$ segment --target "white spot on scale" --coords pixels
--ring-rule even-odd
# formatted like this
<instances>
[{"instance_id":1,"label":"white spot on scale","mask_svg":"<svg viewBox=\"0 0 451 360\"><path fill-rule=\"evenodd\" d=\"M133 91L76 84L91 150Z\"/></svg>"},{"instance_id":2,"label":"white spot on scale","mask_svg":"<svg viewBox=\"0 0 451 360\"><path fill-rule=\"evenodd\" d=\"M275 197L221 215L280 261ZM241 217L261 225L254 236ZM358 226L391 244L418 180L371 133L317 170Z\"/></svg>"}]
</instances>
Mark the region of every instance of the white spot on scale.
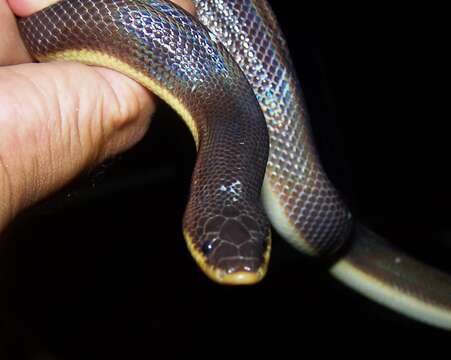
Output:
<instances>
[{"instance_id":1,"label":"white spot on scale","mask_svg":"<svg viewBox=\"0 0 451 360\"><path fill-rule=\"evenodd\" d=\"M236 200L237 202L242 192L242 185L240 181L238 180L236 180L236 181L229 185L225 186L226 185L221 185L219 189L221 191L226 192L232 195L233 196L231 200L235 202Z\"/></svg>"}]
</instances>

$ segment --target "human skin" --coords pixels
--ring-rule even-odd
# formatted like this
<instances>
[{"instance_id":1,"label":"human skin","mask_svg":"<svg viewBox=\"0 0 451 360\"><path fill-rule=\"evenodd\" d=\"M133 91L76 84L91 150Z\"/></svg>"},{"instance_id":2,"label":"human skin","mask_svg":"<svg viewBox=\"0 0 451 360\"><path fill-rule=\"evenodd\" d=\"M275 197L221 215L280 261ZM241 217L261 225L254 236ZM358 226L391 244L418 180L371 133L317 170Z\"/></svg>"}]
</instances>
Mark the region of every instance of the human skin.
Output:
<instances>
[{"instance_id":1,"label":"human skin","mask_svg":"<svg viewBox=\"0 0 451 360\"><path fill-rule=\"evenodd\" d=\"M60 188L86 169L91 168L108 158L126 150L138 142L149 128L151 115L155 109L154 96L134 81L112 70L73 63L50 63L44 64L32 63L32 59L26 50L17 28L15 16L27 16L55 2L51 0L0 0L0 232L22 210ZM190 0L173 0L177 4L194 14L194 9Z\"/></svg>"}]
</instances>

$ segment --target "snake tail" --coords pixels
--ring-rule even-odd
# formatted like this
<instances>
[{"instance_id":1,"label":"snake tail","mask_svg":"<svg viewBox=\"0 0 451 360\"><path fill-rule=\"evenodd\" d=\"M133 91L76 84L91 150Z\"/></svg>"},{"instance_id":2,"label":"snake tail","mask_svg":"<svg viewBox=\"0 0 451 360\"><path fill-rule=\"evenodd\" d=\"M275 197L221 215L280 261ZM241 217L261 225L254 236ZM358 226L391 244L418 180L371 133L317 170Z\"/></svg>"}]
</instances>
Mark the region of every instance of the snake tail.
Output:
<instances>
[{"instance_id":1,"label":"snake tail","mask_svg":"<svg viewBox=\"0 0 451 360\"><path fill-rule=\"evenodd\" d=\"M369 230L361 224L357 223L349 249L344 256L331 267L332 275L348 286L365 296L377 302L409 317L440 328L451 330L451 277L447 274L433 268L412 258L385 241L383 238Z\"/></svg>"},{"instance_id":2,"label":"snake tail","mask_svg":"<svg viewBox=\"0 0 451 360\"><path fill-rule=\"evenodd\" d=\"M206 28L185 11L170 2L157 0L140 1L136 0L64 0L19 21L19 27L27 47L33 56L40 61L72 60L91 65L98 65L117 70L134 79L163 99L178 112L191 131L197 146L198 153L192 179L190 196L184 217L183 232L190 252L206 275L215 281L225 284L243 284L254 283L262 279L266 271L271 247L270 227L260 200L261 189L267 160L269 143L265 120L251 88L242 72L224 48Z\"/></svg>"}]
</instances>

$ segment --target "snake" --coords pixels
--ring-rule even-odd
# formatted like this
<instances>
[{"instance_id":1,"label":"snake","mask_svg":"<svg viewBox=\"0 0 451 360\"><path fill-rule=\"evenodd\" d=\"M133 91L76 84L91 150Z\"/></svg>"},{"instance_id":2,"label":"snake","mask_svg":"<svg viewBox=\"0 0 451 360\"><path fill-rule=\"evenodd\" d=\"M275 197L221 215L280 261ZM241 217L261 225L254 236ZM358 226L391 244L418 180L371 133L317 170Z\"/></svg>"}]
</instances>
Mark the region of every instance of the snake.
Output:
<instances>
[{"instance_id":1,"label":"snake","mask_svg":"<svg viewBox=\"0 0 451 360\"><path fill-rule=\"evenodd\" d=\"M192 176L189 198L183 218L183 233L188 248L195 261L208 277L218 283L228 285L246 285L258 283L267 272L271 248L271 227L294 247L305 254L325 259L330 272L338 280L368 298L413 319L447 330L451 330L451 276L408 255L354 219L343 198L328 178L316 150L307 109L285 40L270 5L264 0L194 0L196 17L167 0L62 0L32 15L18 19L19 30L30 54L38 61L76 61L89 65L104 66L120 72L135 80L169 104L180 116L191 132L197 149L197 157Z\"/></svg>"}]
</instances>

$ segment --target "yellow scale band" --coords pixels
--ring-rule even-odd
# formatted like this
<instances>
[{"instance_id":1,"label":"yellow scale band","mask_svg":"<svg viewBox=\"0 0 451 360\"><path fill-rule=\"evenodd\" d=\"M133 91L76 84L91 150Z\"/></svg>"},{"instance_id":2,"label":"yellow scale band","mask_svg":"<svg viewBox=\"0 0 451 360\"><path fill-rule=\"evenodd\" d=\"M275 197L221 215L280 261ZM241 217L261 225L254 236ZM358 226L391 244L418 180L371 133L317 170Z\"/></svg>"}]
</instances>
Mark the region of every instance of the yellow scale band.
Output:
<instances>
[{"instance_id":1,"label":"yellow scale band","mask_svg":"<svg viewBox=\"0 0 451 360\"><path fill-rule=\"evenodd\" d=\"M257 272L245 272L245 271L228 274L223 271L208 264L206 256L199 251L197 249L192 240L191 236L184 230L184 236L187 242L188 248L196 262L206 275L213 280L219 283L231 285L245 285L257 283L262 280L266 273L271 251L271 235L268 236L268 245L264 255L264 259L263 266L259 268Z\"/></svg>"},{"instance_id":2,"label":"yellow scale band","mask_svg":"<svg viewBox=\"0 0 451 360\"><path fill-rule=\"evenodd\" d=\"M180 116L189 128L191 132L197 147L199 142L197 126L191 114L184 104L177 99L173 94L149 76L117 58L107 54L98 51L82 49L83 50L67 50L46 55L37 59L40 61L50 61L54 60L61 61L74 61L81 62L87 65L92 65L106 67L117 71L133 79L145 87L171 106Z\"/></svg>"},{"instance_id":3,"label":"yellow scale band","mask_svg":"<svg viewBox=\"0 0 451 360\"><path fill-rule=\"evenodd\" d=\"M414 297L400 291L386 283L367 273L358 268L345 258L339 261L332 267L331 271L332 275L347 285L370 299L406 315L410 317L441 328L451 330L451 314L449 310L440 308L436 305L429 304L424 302L419 298Z\"/></svg>"},{"instance_id":4,"label":"yellow scale band","mask_svg":"<svg viewBox=\"0 0 451 360\"><path fill-rule=\"evenodd\" d=\"M262 191L262 201L266 211L272 221L273 226L282 237L296 248L305 254L312 256L317 255L317 251L303 238L301 232L297 229L295 224L290 220L280 202L280 196L275 192L270 180L265 175Z\"/></svg>"}]
</instances>

